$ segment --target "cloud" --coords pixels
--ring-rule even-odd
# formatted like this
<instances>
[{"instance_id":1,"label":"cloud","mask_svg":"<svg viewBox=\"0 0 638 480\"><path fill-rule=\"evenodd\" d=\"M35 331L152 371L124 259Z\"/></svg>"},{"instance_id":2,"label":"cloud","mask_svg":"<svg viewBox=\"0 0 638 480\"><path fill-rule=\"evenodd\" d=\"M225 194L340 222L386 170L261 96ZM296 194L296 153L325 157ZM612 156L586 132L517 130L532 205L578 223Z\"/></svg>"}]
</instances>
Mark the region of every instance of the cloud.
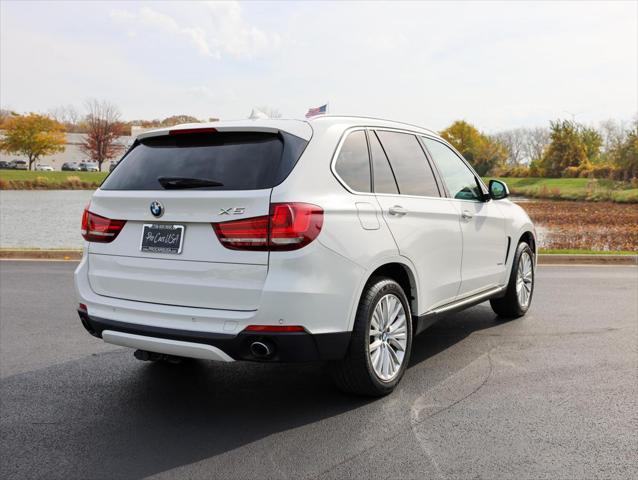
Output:
<instances>
[{"instance_id":1,"label":"cloud","mask_svg":"<svg viewBox=\"0 0 638 480\"><path fill-rule=\"evenodd\" d=\"M197 23L186 25L187 20L179 18L179 13L175 12L171 15L149 7L142 7L136 11L117 9L110 12L112 18L125 24L132 28L145 28L149 30L171 35L177 39L185 41L196 47L200 54L217 59L227 56L240 59L253 57L264 51L278 47L281 43L280 36L276 33L266 32L247 22L243 15L241 7L235 0L226 2L200 2L189 5L188 10L195 9L197 13Z\"/></svg>"},{"instance_id":2,"label":"cloud","mask_svg":"<svg viewBox=\"0 0 638 480\"><path fill-rule=\"evenodd\" d=\"M491 132L516 126L546 125L548 120L578 111L577 121L593 123L610 117L628 119L635 115L637 102L638 3L423 2L212 2L43 2L35 12L28 2L0 2L0 101L20 111L40 111L92 97L110 99L119 105L125 118L162 118L178 113L228 119L245 117L254 105L273 105L285 116L303 116L307 108L329 101L332 113L382 116L439 129L462 117Z\"/></svg>"}]
</instances>

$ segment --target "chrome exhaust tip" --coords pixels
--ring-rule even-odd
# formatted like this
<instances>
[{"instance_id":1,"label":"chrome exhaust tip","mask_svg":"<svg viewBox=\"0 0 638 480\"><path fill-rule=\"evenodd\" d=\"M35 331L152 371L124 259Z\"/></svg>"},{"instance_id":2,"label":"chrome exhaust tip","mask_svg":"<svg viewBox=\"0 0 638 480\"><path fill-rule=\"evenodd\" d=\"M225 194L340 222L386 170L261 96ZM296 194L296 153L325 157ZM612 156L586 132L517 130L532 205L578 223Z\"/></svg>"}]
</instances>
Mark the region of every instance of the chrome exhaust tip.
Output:
<instances>
[{"instance_id":1,"label":"chrome exhaust tip","mask_svg":"<svg viewBox=\"0 0 638 480\"><path fill-rule=\"evenodd\" d=\"M272 354L274 350L271 345L266 342L259 341L255 341L251 343L250 348L252 355L258 358L264 358L268 357Z\"/></svg>"},{"instance_id":2,"label":"chrome exhaust tip","mask_svg":"<svg viewBox=\"0 0 638 480\"><path fill-rule=\"evenodd\" d=\"M141 361L160 362L164 362L168 363L177 364L182 362L183 358L171 355L163 354L152 352L145 351L145 350L138 349L134 351L134 357Z\"/></svg>"}]
</instances>

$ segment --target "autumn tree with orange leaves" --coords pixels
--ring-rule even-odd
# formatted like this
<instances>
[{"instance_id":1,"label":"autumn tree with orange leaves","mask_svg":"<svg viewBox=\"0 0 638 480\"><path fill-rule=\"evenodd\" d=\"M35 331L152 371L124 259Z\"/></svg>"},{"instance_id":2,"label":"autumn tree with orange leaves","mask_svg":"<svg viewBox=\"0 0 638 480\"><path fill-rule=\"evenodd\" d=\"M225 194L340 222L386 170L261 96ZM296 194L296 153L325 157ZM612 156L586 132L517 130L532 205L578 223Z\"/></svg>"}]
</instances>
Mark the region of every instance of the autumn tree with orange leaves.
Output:
<instances>
[{"instance_id":1,"label":"autumn tree with orange leaves","mask_svg":"<svg viewBox=\"0 0 638 480\"><path fill-rule=\"evenodd\" d=\"M124 133L124 126L120 119L120 113L116 106L106 101L91 100L86 103L87 114L86 119L87 131L85 140L81 144L82 151L88 155L90 159L98 164L98 168L101 172L103 163L114 158L125 148L117 142L117 138Z\"/></svg>"}]
</instances>

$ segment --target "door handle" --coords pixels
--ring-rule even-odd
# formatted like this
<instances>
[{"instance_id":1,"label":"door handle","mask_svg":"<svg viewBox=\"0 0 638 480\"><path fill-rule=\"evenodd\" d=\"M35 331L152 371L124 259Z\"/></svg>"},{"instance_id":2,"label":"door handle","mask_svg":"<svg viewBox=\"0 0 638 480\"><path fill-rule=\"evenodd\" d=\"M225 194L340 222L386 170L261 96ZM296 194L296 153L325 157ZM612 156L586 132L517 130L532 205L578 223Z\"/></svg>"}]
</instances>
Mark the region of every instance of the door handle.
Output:
<instances>
[{"instance_id":1,"label":"door handle","mask_svg":"<svg viewBox=\"0 0 638 480\"><path fill-rule=\"evenodd\" d=\"M467 210L463 210L461 216L463 220L468 221L472 219L473 218L473 214L469 211Z\"/></svg>"},{"instance_id":2,"label":"door handle","mask_svg":"<svg viewBox=\"0 0 638 480\"><path fill-rule=\"evenodd\" d=\"M397 205L394 206L389 208L389 213L390 215L401 216L405 215L408 213L406 209L404 207Z\"/></svg>"}]
</instances>

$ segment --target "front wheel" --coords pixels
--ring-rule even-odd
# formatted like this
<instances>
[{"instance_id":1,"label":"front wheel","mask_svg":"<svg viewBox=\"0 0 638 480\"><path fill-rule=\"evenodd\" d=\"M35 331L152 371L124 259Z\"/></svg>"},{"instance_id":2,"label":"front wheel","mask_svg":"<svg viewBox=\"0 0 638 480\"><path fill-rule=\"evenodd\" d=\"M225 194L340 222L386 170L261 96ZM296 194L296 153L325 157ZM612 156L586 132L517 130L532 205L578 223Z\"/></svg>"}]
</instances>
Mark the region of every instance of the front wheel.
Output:
<instances>
[{"instance_id":1,"label":"front wheel","mask_svg":"<svg viewBox=\"0 0 638 480\"><path fill-rule=\"evenodd\" d=\"M504 318L517 318L525 315L531 303L534 289L534 255L531 249L527 243L521 242L518 246L514 257L512 270L505 295L501 298L490 300L491 307L496 314Z\"/></svg>"},{"instance_id":2,"label":"front wheel","mask_svg":"<svg viewBox=\"0 0 638 480\"><path fill-rule=\"evenodd\" d=\"M360 301L354 325L349 349L344 359L332 365L332 373L336 384L341 390L351 393L372 396L382 396L391 393L402 377L409 361L412 342L412 327L411 314L406 295L400 285L390 278L376 277L369 281Z\"/></svg>"}]
</instances>

